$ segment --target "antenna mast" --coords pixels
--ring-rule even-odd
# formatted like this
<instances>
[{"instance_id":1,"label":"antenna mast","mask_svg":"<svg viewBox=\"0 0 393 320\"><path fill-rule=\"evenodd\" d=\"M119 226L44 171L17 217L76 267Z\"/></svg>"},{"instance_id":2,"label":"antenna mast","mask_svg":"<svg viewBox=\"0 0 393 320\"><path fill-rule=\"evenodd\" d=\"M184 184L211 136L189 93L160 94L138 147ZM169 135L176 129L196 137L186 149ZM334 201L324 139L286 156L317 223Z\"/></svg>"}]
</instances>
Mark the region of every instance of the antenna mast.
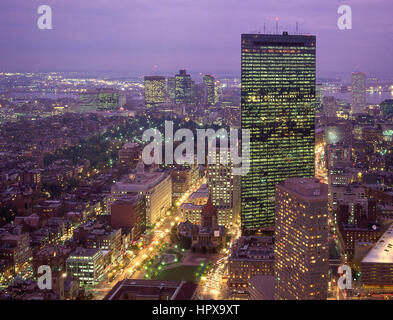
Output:
<instances>
[{"instance_id":1,"label":"antenna mast","mask_svg":"<svg viewBox=\"0 0 393 320\"><path fill-rule=\"evenodd\" d=\"M275 18L276 24L276 34L278 34L278 24L279 18L277 17Z\"/></svg>"}]
</instances>

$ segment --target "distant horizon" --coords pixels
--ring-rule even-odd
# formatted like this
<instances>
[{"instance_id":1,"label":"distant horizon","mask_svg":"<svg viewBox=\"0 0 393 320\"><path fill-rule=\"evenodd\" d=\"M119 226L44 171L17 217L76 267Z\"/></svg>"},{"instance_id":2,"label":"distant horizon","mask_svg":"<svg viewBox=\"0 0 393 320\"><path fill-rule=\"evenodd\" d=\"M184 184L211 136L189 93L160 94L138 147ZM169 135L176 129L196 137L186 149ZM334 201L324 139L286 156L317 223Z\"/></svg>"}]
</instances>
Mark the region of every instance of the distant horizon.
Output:
<instances>
[{"instance_id":1,"label":"distant horizon","mask_svg":"<svg viewBox=\"0 0 393 320\"><path fill-rule=\"evenodd\" d=\"M26 70L0 70L0 73L19 73L24 74L31 73L40 74L38 73L46 74L53 73L74 74L72 73L81 74L85 74L82 76L93 76L95 73L99 76L110 75L114 76L115 75L121 78L134 77L155 76L153 75L162 76L175 76L180 69L174 71L160 71L156 73L147 71L148 72L139 72L112 70L101 70L97 71L85 70ZM199 76L207 74L210 74L217 77L221 77L228 76L241 78L241 72L229 71L219 71L221 72L209 71L203 72L199 71L189 70L185 68L188 74L192 76ZM317 80L333 80L337 81L344 80L351 80L351 73L348 74L340 76L338 75L317 75ZM381 81L393 81L393 74L389 75L391 76L383 75L369 74L365 71L368 81L371 77ZM358 70L352 72L356 72L365 72L363 71L359 70Z\"/></svg>"}]
</instances>

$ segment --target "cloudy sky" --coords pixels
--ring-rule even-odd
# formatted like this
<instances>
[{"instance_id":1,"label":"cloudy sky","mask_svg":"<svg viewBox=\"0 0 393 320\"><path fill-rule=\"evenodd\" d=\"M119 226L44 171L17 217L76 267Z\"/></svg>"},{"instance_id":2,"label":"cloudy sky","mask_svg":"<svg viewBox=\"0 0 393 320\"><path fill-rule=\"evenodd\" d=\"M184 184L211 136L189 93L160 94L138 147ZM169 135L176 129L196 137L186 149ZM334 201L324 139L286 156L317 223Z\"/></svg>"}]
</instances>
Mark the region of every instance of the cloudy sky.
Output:
<instances>
[{"instance_id":1,"label":"cloudy sky","mask_svg":"<svg viewBox=\"0 0 393 320\"><path fill-rule=\"evenodd\" d=\"M194 72L240 73L240 34L262 30L265 22L267 33L275 31L275 17L279 17L279 31L294 33L298 21L300 33L308 33L317 35L317 63L319 76L345 76L355 70L361 70L375 76L393 77L393 0L387 0L0 0L0 71L119 71L133 73L152 73L156 64L160 73L172 73L182 67ZM53 13L53 30L39 30L37 26L37 8L45 4L51 6ZM342 31L337 28L338 7L343 4L351 6L353 13L353 29Z\"/></svg>"}]
</instances>

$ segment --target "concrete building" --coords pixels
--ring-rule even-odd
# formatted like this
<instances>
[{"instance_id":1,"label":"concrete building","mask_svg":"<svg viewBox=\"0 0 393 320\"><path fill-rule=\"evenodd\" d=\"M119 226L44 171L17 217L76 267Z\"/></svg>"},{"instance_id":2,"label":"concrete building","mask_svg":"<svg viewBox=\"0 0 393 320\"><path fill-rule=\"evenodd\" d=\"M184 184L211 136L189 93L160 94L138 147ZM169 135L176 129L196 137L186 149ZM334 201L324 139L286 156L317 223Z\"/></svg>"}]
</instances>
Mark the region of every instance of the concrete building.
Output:
<instances>
[{"instance_id":1,"label":"concrete building","mask_svg":"<svg viewBox=\"0 0 393 320\"><path fill-rule=\"evenodd\" d=\"M207 101L206 101L208 105L213 105L215 102L215 81L214 76L210 75L204 75L203 78L203 82L207 89Z\"/></svg>"},{"instance_id":2,"label":"concrete building","mask_svg":"<svg viewBox=\"0 0 393 320\"><path fill-rule=\"evenodd\" d=\"M352 81L351 104L351 108L352 114L355 114L364 113L364 109L366 105L366 74L362 72L353 72L352 75Z\"/></svg>"},{"instance_id":3,"label":"concrete building","mask_svg":"<svg viewBox=\"0 0 393 320\"><path fill-rule=\"evenodd\" d=\"M251 278L248 282L249 300L274 300L274 295L275 285L274 276L268 276L258 275L260 276L255 276Z\"/></svg>"},{"instance_id":4,"label":"concrete building","mask_svg":"<svg viewBox=\"0 0 393 320\"><path fill-rule=\"evenodd\" d=\"M231 296L240 297L249 297L248 285L251 278L262 275L267 276L274 276L274 241L272 237L248 236L247 237L243 236L237 240L228 259L228 286Z\"/></svg>"},{"instance_id":5,"label":"concrete building","mask_svg":"<svg viewBox=\"0 0 393 320\"><path fill-rule=\"evenodd\" d=\"M96 285L103 280L104 266L103 259L103 255L100 249L93 249L77 248L68 258L66 261L66 268L67 272L73 277L77 278L81 287L90 287Z\"/></svg>"},{"instance_id":6,"label":"concrete building","mask_svg":"<svg viewBox=\"0 0 393 320\"><path fill-rule=\"evenodd\" d=\"M14 271L16 271L24 266L31 260L32 256L32 251L30 245L30 238L28 233L23 233L19 226L10 230L0 230L0 258L9 261L12 266Z\"/></svg>"},{"instance_id":7,"label":"concrete building","mask_svg":"<svg viewBox=\"0 0 393 320\"><path fill-rule=\"evenodd\" d=\"M209 151L208 158L214 159L210 164L208 160L207 171L207 176L208 186L211 196L213 205L218 209L218 223L228 228L228 227L232 226L239 217L240 211L240 176L232 174L233 165L231 161L231 150L227 147L221 147Z\"/></svg>"},{"instance_id":8,"label":"concrete building","mask_svg":"<svg viewBox=\"0 0 393 320\"><path fill-rule=\"evenodd\" d=\"M332 96L327 96L323 97L323 112L325 116L335 118L337 109L336 98Z\"/></svg>"},{"instance_id":9,"label":"concrete building","mask_svg":"<svg viewBox=\"0 0 393 320\"><path fill-rule=\"evenodd\" d=\"M111 208L111 228L118 228L127 229L131 231L132 237L133 240L137 240L144 232L146 227L145 214L145 200L143 196L137 193L133 194L128 194L121 197L112 203Z\"/></svg>"},{"instance_id":10,"label":"concrete building","mask_svg":"<svg viewBox=\"0 0 393 320\"><path fill-rule=\"evenodd\" d=\"M199 226L201 222L201 214L203 207L207 202L209 197L209 191L207 185L203 184L199 189L190 195L185 203L181 204L180 209L181 217L182 221L188 221Z\"/></svg>"},{"instance_id":11,"label":"concrete building","mask_svg":"<svg viewBox=\"0 0 393 320\"><path fill-rule=\"evenodd\" d=\"M361 283L363 288L372 290L373 292L382 291L392 292L393 284L393 223L384 234L364 258L360 264L361 276Z\"/></svg>"},{"instance_id":12,"label":"concrete building","mask_svg":"<svg viewBox=\"0 0 393 320\"><path fill-rule=\"evenodd\" d=\"M146 224L149 225L154 224L161 219L172 205L172 182L170 174L164 171L144 171L144 165L141 161L137 166L136 172L127 176L121 181L116 183L111 190L111 196L109 200L110 203L118 199L122 196L128 194L140 193L140 194L145 196L146 202Z\"/></svg>"},{"instance_id":13,"label":"concrete building","mask_svg":"<svg viewBox=\"0 0 393 320\"><path fill-rule=\"evenodd\" d=\"M150 108L155 106L158 104L166 102L167 91L166 90L166 78L163 76L144 76L145 98L145 104L146 108Z\"/></svg>"},{"instance_id":14,"label":"concrete building","mask_svg":"<svg viewBox=\"0 0 393 320\"><path fill-rule=\"evenodd\" d=\"M130 279L126 279L117 283L105 297L104 300L192 300L195 294L198 285L190 282L166 280L168 281L158 280Z\"/></svg>"},{"instance_id":15,"label":"concrete building","mask_svg":"<svg viewBox=\"0 0 393 320\"><path fill-rule=\"evenodd\" d=\"M199 177L199 167L196 163L191 165L178 165L171 171L172 185L172 189L173 197L174 201L179 198L191 188L197 181Z\"/></svg>"},{"instance_id":16,"label":"concrete building","mask_svg":"<svg viewBox=\"0 0 393 320\"><path fill-rule=\"evenodd\" d=\"M290 178L276 186L276 220L275 243L275 298L279 300L323 300L327 299L329 261L328 244L328 193L327 186L314 179Z\"/></svg>"}]
</instances>

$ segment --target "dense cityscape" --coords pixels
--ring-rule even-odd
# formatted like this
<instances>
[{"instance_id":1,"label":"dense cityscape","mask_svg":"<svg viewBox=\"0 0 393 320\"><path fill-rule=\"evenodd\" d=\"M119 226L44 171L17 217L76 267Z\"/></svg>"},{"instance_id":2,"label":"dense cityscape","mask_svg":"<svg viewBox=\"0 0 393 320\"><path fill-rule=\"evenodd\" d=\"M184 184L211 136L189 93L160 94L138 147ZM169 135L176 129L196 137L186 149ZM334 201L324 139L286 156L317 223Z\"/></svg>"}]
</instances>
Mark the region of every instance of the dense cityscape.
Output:
<instances>
[{"instance_id":1,"label":"dense cityscape","mask_svg":"<svg viewBox=\"0 0 393 320\"><path fill-rule=\"evenodd\" d=\"M0 300L393 300L393 77L378 77L356 68L344 77L318 78L316 68L318 36L283 31L269 34L260 32L237 34L241 71L237 74L189 71L179 64L178 70L164 73L156 65L150 73L129 75L116 72L0 72ZM186 129L196 134L201 129L249 130L250 169L245 175L236 175L233 170L232 152L246 142L244 132L239 146L225 145L220 141L212 157L209 149L202 164L197 161L198 146L184 152L188 162L166 161L146 163L146 131L153 129L162 134L171 123L175 130ZM168 158L167 145L182 146L184 136L179 139L174 136L166 139L159 158ZM214 142L221 136L214 134Z\"/></svg>"}]
</instances>

